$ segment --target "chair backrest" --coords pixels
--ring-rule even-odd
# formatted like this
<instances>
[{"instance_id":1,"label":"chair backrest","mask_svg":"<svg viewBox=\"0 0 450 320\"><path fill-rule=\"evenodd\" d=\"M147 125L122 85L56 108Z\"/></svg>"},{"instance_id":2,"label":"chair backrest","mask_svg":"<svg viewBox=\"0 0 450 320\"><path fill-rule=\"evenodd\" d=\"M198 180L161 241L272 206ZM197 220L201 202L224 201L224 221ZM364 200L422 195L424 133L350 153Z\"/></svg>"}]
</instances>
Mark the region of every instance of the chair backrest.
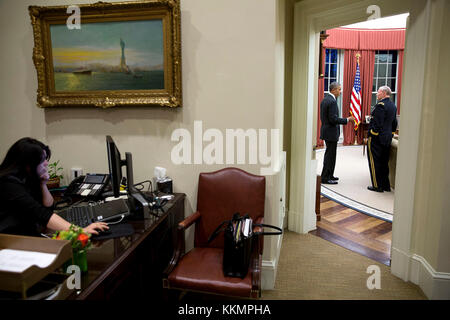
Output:
<instances>
[{"instance_id":1,"label":"chair backrest","mask_svg":"<svg viewBox=\"0 0 450 320\"><path fill-rule=\"evenodd\" d=\"M221 222L231 219L234 213L238 212L242 215L247 214L255 221L260 217L264 217L265 191L265 177L251 174L237 168L226 168L210 173L201 173L199 177L197 208L201 215L201 219L196 224L194 242L194 247L216 247L223 248L223 236L218 236L209 245L207 242L208 238Z\"/></svg>"}]
</instances>

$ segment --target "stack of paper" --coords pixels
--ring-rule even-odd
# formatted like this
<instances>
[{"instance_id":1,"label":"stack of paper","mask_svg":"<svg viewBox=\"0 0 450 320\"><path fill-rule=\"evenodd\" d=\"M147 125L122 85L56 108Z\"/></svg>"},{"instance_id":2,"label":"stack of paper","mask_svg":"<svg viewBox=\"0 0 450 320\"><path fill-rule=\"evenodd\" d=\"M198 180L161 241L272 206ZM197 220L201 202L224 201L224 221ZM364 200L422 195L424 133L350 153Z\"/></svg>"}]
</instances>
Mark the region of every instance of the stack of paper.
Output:
<instances>
[{"instance_id":1,"label":"stack of paper","mask_svg":"<svg viewBox=\"0 0 450 320\"><path fill-rule=\"evenodd\" d=\"M20 273L24 271L33 265L35 265L41 268L46 268L53 262L57 255L39 252L20 250L4 249L0 251L0 271L16 272Z\"/></svg>"}]
</instances>

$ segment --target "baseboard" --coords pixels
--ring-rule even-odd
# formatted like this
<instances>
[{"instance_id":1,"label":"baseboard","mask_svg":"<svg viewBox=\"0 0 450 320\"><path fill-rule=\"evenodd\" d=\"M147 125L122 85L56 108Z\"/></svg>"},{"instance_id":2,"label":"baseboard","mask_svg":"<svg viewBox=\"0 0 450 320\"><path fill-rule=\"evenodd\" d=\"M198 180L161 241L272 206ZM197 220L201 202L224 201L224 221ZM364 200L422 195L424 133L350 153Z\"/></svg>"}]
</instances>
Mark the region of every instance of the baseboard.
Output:
<instances>
[{"instance_id":1,"label":"baseboard","mask_svg":"<svg viewBox=\"0 0 450 320\"><path fill-rule=\"evenodd\" d=\"M417 285L419 285L428 298L432 300L450 300L450 273L436 272L430 264L426 260L426 259L418 255L413 254L411 258L411 267L410 271L411 279L417 280Z\"/></svg>"},{"instance_id":2,"label":"baseboard","mask_svg":"<svg viewBox=\"0 0 450 320\"><path fill-rule=\"evenodd\" d=\"M409 255L397 249L392 248L392 260L393 264L391 268L392 273L406 281L410 281L419 286L427 297L432 300L450 300L450 273L438 272L430 265L426 259L421 256L415 254ZM408 277L405 279L404 275Z\"/></svg>"},{"instance_id":3,"label":"baseboard","mask_svg":"<svg viewBox=\"0 0 450 320\"><path fill-rule=\"evenodd\" d=\"M283 234L278 237L276 252L276 256L274 260L262 260L261 281L261 286L262 290L274 290L276 277L277 268L282 244Z\"/></svg>"},{"instance_id":4,"label":"baseboard","mask_svg":"<svg viewBox=\"0 0 450 320\"><path fill-rule=\"evenodd\" d=\"M263 260L262 262L261 279L261 286L262 290L272 290L274 289L276 273L276 265L274 260Z\"/></svg>"}]
</instances>

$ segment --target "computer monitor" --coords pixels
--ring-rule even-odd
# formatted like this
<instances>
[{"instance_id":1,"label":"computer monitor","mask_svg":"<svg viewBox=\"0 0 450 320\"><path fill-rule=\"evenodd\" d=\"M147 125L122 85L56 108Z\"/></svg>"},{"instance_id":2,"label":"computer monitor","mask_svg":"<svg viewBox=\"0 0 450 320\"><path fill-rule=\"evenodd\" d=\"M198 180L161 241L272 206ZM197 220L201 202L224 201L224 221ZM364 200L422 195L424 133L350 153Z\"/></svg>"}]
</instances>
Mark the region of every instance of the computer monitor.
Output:
<instances>
[{"instance_id":1,"label":"computer monitor","mask_svg":"<svg viewBox=\"0 0 450 320\"><path fill-rule=\"evenodd\" d=\"M120 187L122 179L122 166L126 166L127 190L129 194L135 192L133 175L132 158L131 153L127 152L125 154L125 160L122 160L120 152L111 136L107 135L106 138L108 158L109 170L111 182L112 190L114 197L117 198L120 196Z\"/></svg>"},{"instance_id":2,"label":"computer monitor","mask_svg":"<svg viewBox=\"0 0 450 320\"><path fill-rule=\"evenodd\" d=\"M146 218L150 217L149 207L152 206L147 198L138 190L134 186L132 159L131 153L127 152L125 154L125 160L122 160L118 149L111 136L106 136L109 169L113 194L115 198L120 197L120 186L122 178L122 166L126 166L127 190L129 208L132 213L132 216L138 218Z\"/></svg>"}]
</instances>

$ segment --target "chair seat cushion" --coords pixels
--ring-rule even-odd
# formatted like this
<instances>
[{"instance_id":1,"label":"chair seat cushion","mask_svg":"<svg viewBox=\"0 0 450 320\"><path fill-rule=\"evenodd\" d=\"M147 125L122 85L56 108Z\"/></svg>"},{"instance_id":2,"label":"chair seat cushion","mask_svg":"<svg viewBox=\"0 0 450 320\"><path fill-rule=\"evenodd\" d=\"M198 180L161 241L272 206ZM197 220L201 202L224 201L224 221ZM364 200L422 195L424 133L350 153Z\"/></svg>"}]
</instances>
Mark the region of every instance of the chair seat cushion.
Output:
<instances>
[{"instance_id":1,"label":"chair seat cushion","mask_svg":"<svg viewBox=\"0 0 450 320\"><path fill-rule=\"evenodd\" d=\"M217 248L204 248L198 247L193 249L181 258L174 270L170 274L168 278L170 287L175 288L206 292L234 296L251 297L251 272L249 271L244 279L232 277L225 277L223 273L223 249Z\"/></svg>"}]
</instances>

